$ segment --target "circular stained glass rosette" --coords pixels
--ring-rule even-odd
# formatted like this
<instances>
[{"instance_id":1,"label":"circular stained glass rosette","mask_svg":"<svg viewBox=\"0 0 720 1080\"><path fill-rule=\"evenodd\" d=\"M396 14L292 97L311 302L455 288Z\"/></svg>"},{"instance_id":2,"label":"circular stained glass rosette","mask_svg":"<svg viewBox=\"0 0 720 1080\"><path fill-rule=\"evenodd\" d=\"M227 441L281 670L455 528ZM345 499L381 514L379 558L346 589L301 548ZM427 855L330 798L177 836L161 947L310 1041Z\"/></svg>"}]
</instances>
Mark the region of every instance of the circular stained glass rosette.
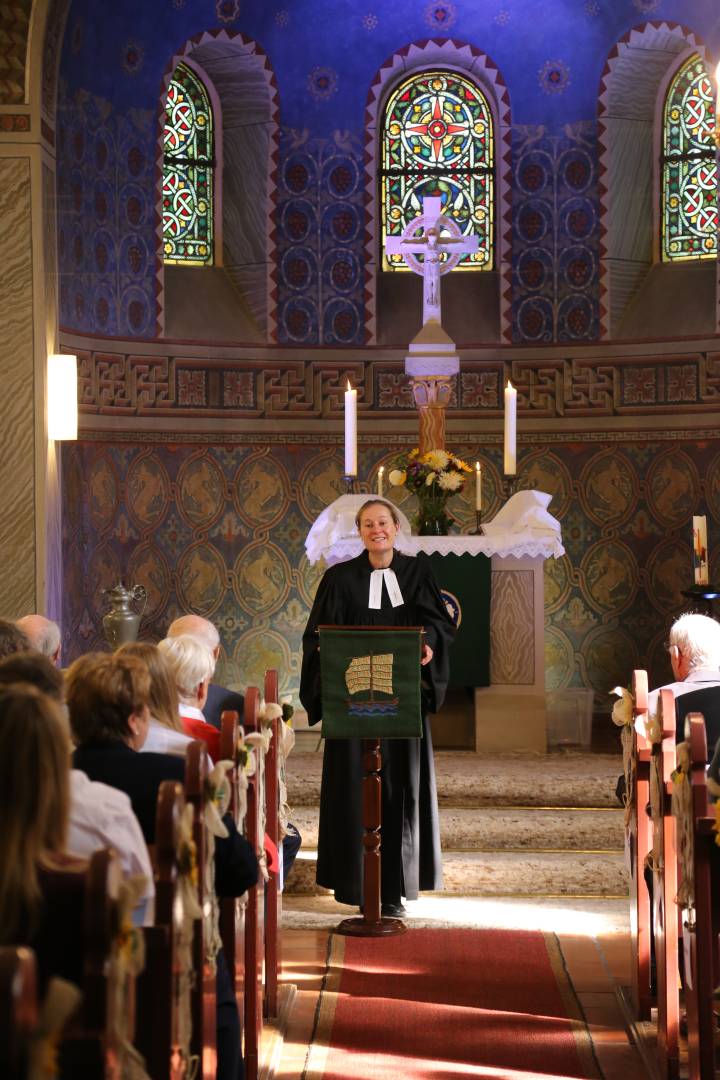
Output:
<instances>
[{"instance_id":1,"label":"circular stained glass rosette","mask_svg":"<svg viewBox=\"0 0 720 1080\"><path fill-rule=\"evenodd\" d=\"M189 68L179 65L168 88L164 134L163 200L163 248L165 262L207 265L213 262L213 144L212 115L208 95L201 81Z\"/></svg>"},{"instance_id":2,"label":"circular stained glass rosette","mask_svg":"<svg viewBox=\"0 0 720 1080\"><path fill-rule=\"evenodd\" d=\"M662 244L663 258L668 261L715 257L717 250L718 213L717 208L718 175L713 137L715 106L712 82L700 57L695 55L681 68L670 86L665 103L663 137L663 185Z\"/></svg>"},{"instance_id":3,"label":"circular stained glass rosette","mask_svg":"<svg viewBox=\"0 0 720 1080\"><path fill-rule=\"evenodd\" d=\"M461 258L458 269L492 269L493 199L493 125L488 103L478 88L455 73L435 71L414 75L399 85L388 100L381 140L381 187L383 222L383 265L385 269L408 269L400 255L387 256L384 251L386 237L401 235L407 224L422 213L422 200L426 197L441 197L442 213L458 225L463 235L478 235L478 250Z\"/></svg>"}]
</instances>

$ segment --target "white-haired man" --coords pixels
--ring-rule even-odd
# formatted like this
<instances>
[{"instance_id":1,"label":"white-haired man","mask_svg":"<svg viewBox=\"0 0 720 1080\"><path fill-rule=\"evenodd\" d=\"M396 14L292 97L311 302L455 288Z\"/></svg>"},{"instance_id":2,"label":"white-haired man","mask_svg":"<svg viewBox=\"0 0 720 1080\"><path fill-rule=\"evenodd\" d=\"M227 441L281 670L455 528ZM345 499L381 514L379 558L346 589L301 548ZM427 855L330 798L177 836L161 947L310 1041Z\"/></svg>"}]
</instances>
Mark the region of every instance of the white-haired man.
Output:
<instances>
[{"instance_id":1,"label":"white-haired man","mask_svg":"<svg viewBox=\"0 0 720 1080\"><path fill-rule=\"evenodd\" d=\"M57 623L39 614L29 614L17 620L16 625L26 636L32 648L48 658L55 666L59 666L61 651L61 631Z\"/></svg>"},{"instance_id":2,"label":"white-haired man","mask_svg":"<svg viewBox=\"0 0 720 1080\"><path fill-rule=\"evenodd\" d=\"M215 665L211 651L203 642L189 635L181 635L173 638L166 638L159 642L158 647L169 663L177 686L179 698L179 715L185 734L195 739L200 739L206 743L211 758L216 762L220 757L220 736L218 730L206 722L202 711L207 695L207 690Z\"/></svg>"},{"instance_id":3,"label":"white-haired man","mask_svg":"<svg viewBox=\"0 0 720 1080\"><path fill-rule=\"evenodd\" d=\"M683 614L672 624L669 634L667 647L675 681L649 693L649 709L652 714L656 711L660 689L671 689L676 699L676 737L678 742L684 739L685 718L688 712L699 711L705 716L708 739L708 750L710 756L720 735L720 622L701 614Z\"/></svg>"},{"instance_id":4,"label":"white-haired man","mask_svg":"<svg viewBox=\"0 0 720 1080\"><path fill-rule=\"evenodd\" d=\"M220 651L220 638L217 628L208 620L195 614L187 614L175 619L170 625L167 632L168 639L184 636L190 636L203 643L211 652L216 664ZM244 708L244 698L242 694L211 682L208 686L207 698L202 708L205 721L219 730L221 714L226 710L233 710L238 712L242 723Z\"/></svg>"}]
</instances>

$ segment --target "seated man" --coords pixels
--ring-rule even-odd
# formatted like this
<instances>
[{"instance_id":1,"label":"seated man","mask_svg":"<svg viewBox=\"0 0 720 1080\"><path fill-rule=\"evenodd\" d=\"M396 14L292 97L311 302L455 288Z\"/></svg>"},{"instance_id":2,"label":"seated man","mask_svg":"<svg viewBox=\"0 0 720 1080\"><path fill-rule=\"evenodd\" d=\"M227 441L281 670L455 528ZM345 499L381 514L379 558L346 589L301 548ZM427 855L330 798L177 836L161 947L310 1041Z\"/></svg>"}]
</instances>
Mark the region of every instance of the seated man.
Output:
<instances>
[{"instance_id":1,"label":"seated man","mask_svg":"<svg viewBox=\"0 0 720 1080\"><path fill-rule=\"evenodd\" d=\"M60 667L61 645L61 632L57 623L39 614L30 614L17 620L16 625L26 636L32 649L49 658L53 664Z\"/></svg>"},{"instance_id":2,"label":"seated man","mask_svg":"<svg viewBox=\"0 0 720 1080\"><path fill-rule=\"evenodd\" d=\"M691 613L680 616L670 628L667 648L675 681L650 692L648 701L650 715L656 712L660 689L671 689L676 699L684 694L706 687L720 687L720 623L705 615Z\"/></svg>"},{"instance_id":3,"label":"seated man","mask_svg":"<svg viewBox=\"0 0 720 1080\"><path fill-rule=\"evenodd\" d=\"M31 647L30 643L24 632L14 623L7 620L0 619L0 659L17 653L30 651Z\"/></svg>"},{"instance_id":4,"label":"seated man","mask_svg":"<svg viewBox=\"0 0 720 1080\"><path fill-rule=\"evenodd\" d=\"M167 630L167 638L173 638L187 635L195 638L203 643L211 652L216 665L220 652L220 640L218 631L214 624L199 616L189 614L180 617L173 621ZM219 730L221 714L226 710L238 711L241 723L244 710L244 698L242 694L211 682L208 687L207 698L202 708L205 720Z\"/></svg>"},{"instance_id":5,"label":"seated man","mask_svg":"<svg viewBox=\"0 0 720 1080\"><path fill-rule=\"evenodd\" d=\"M163 639L158 645L158 650L167 661L176 684L179 697L179 716L185 734L205 742L213 762L220 760L220 734L218 728L206 723L202 710L206 700L208 688L215 664L212 654L205 644L188 635Z\"/></svg>"}]
</instances>

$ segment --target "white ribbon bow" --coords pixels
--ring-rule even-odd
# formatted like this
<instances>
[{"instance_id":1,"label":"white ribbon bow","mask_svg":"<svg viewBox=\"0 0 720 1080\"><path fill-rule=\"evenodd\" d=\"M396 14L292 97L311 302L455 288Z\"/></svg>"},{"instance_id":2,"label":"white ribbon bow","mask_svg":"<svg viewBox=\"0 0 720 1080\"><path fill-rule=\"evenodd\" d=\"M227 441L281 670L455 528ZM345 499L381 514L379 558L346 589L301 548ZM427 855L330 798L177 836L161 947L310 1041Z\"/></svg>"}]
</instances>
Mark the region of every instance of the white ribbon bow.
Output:
<instances>
[{"instance_id":1,"label":"white ribbon bow","mask_svg":"<svg viewBox=\"0 0 720 1080\"><path fill-rule=\"evenodd\" d=\"M380 609L381 605L382 587L384 581L393 608L403 605L404 601L397 578L393 570L389 568L377 569L371 571L368 607L372 609Z\"/></svg>"}]
</instances>

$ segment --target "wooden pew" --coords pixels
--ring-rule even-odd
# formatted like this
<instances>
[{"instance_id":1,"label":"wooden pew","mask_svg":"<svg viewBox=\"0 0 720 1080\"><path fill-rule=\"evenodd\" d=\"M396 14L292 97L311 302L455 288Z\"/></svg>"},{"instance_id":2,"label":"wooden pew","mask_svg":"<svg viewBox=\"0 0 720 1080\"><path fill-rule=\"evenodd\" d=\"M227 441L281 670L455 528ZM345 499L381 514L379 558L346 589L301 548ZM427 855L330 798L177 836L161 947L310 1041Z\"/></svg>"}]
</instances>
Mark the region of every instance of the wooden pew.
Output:
<instances>
[{"instance_id":1,"label":"wooden pew","mask_svg":"<svg viewBox=\"0 0 720 1080\"><path fill-rule=\"evenodd\" d=\"M197 920L194 928L192 953L195 976L191 994L192 1035L191 1042L191 1053L199 1059L198 1080L214 1080L217 1065L216 1030L216 971L211 939L212 931L211 918L206 916ZM213 847L209 844L205 819L206 782L209 774L208 758L205 743L195 740L186 747L185 799L194 807L193 834L197 855L199 904L204 913L215 905Z\"/></svg>"},{"instance_id":2,"label":"wooden pew","mask_svg":"<svg viewBox=\"0 0 720 1080\"><path fill-rule=\"evenodd\" d=\"M264 1015L270 1018L278 1016L278 990L281 966L282 893L279 872L270 871L266 889L265 932L265 982ZM280 754L279 742L281 718L271 720L272 738L265 762L266 821L265 830L280 853L282 842L280 833L279 810L280 786L279 782ZM264 689L264 699L267 704L279 705L279 683L277 670L272 669L265 672Z\"/></svg>"},{"instance_id":3,"label":"wooden pew","mask_svg":"<svg viewBox=\"0 0 720 1080\"><path fill-rule=\"evenodd\" d=\"M676 813L680 862L680 882L678 898L681 903L684 964L684 992L688 1030L688 1080L715 1080L715 1041L716 1023L713 1008L713 991L718 979L718 854L715 842L715 814L709 803L706 778L707 750L706 728L702 714L690 713L686 719L686 742L678 748L678 763L683 767L675 786L674 808Z\"/></svg>"},{"instance_id":4,"label":"wooden pew","mask_svg":"<svg viewBox=\"0 0 720 1080\"><path fill-rule=\"evenodd\" d=\"M155 842L152 850L156 893L154 925L145 928L146 967L137 984L137 1013L136 1044L146 1061L148 1074L155 1080L181 1080L190 1070L190 990L192 979L191 943L193 931L193 915L187 910L180 878L191 879L192 871L183 849L182 824L186 805L182 786L173 780L161 783L158 795Z\"/></svg>"},{"instance_id":5,"label":"wooden pew","mask_svg":"<svg viewBox=\"0 0 720 1080\"><path fill-rule=\"evenodd\" d=\"M246 1080L257 1080L259 1069L259 1050L263 1018L264 906L264 884L261 876L257 885L248 891L245 915L244 1055ZM260 859L264 846L264 807L263 754L257 753L257 770L249 781L247 793L247 813L245 834ZM255 687L248 687L245 695L244 714L244 726L246 734L259 730L259 690Z\"/></svg>"},{"instance_id":6,"label":"wooden pew","mask_svg":"<svg viewBox=\"0 0 720 1080\"><path fill-rule=\"evenodd\" d=\"M638 669L633 672L634 728L632 736L632 758L633 790L626 793L633 810L626 816L631 867L630 911L631 941L631 1004L634 1015L640 1020L649 1021L654 997L651 986L651 902L644 871L646 858L651 848L652 825L646 809L650 801L650 769L651 745L638 728L644 729L648 714L648 681L646 671Z\"/></svg>"},{"instance_id":7,"label":"wooden pew","mask_svg":"<svg viewBox=\"0 0 720 1080\"><path fill-rule=\"evenodd\" d=\"M650 802L652 810L653 844L651 853L653 880L653 927L657 981L657 1062L661 1080L676 1080L679 1069L678 915L675 900L677 889L677 866L675 824L671 809L672 775L676 765L675 740L675 701L671 690L660 689L657 720L662 726L662 740L653 743L650 767Z\"/></svg>"},{"instance_id":8,"label":"wooden pew","mask_svg":"<svg viewBox=\"0 0 720 1080\"><path fill-rule=\"evenodd\" d=\"M225 897L220 900L220 931L229 972L233 981L241 1015L243 1006L245 974L245 896L241 897ZM239 832L244 833L245 817L241 801L238 769L242 767L238 760L239 717L236 711L224 711L221 716L220 760L230 760L235 764L228 774L231 793L229 811Z\"/></svg>"},{"instance_id":9,"label":"wooden pew","mask_svg":"<svg viewBox=\"0 0 720 1080\"><path fill-rule=\"evenodd\" d=\"M25 1080L27 1075L30 1039L37 1026L39 1013L38 1008L35 956L31 949L9 946L0 949L0 1075L7 1080Z\"/></svg>"}]
</instances>

